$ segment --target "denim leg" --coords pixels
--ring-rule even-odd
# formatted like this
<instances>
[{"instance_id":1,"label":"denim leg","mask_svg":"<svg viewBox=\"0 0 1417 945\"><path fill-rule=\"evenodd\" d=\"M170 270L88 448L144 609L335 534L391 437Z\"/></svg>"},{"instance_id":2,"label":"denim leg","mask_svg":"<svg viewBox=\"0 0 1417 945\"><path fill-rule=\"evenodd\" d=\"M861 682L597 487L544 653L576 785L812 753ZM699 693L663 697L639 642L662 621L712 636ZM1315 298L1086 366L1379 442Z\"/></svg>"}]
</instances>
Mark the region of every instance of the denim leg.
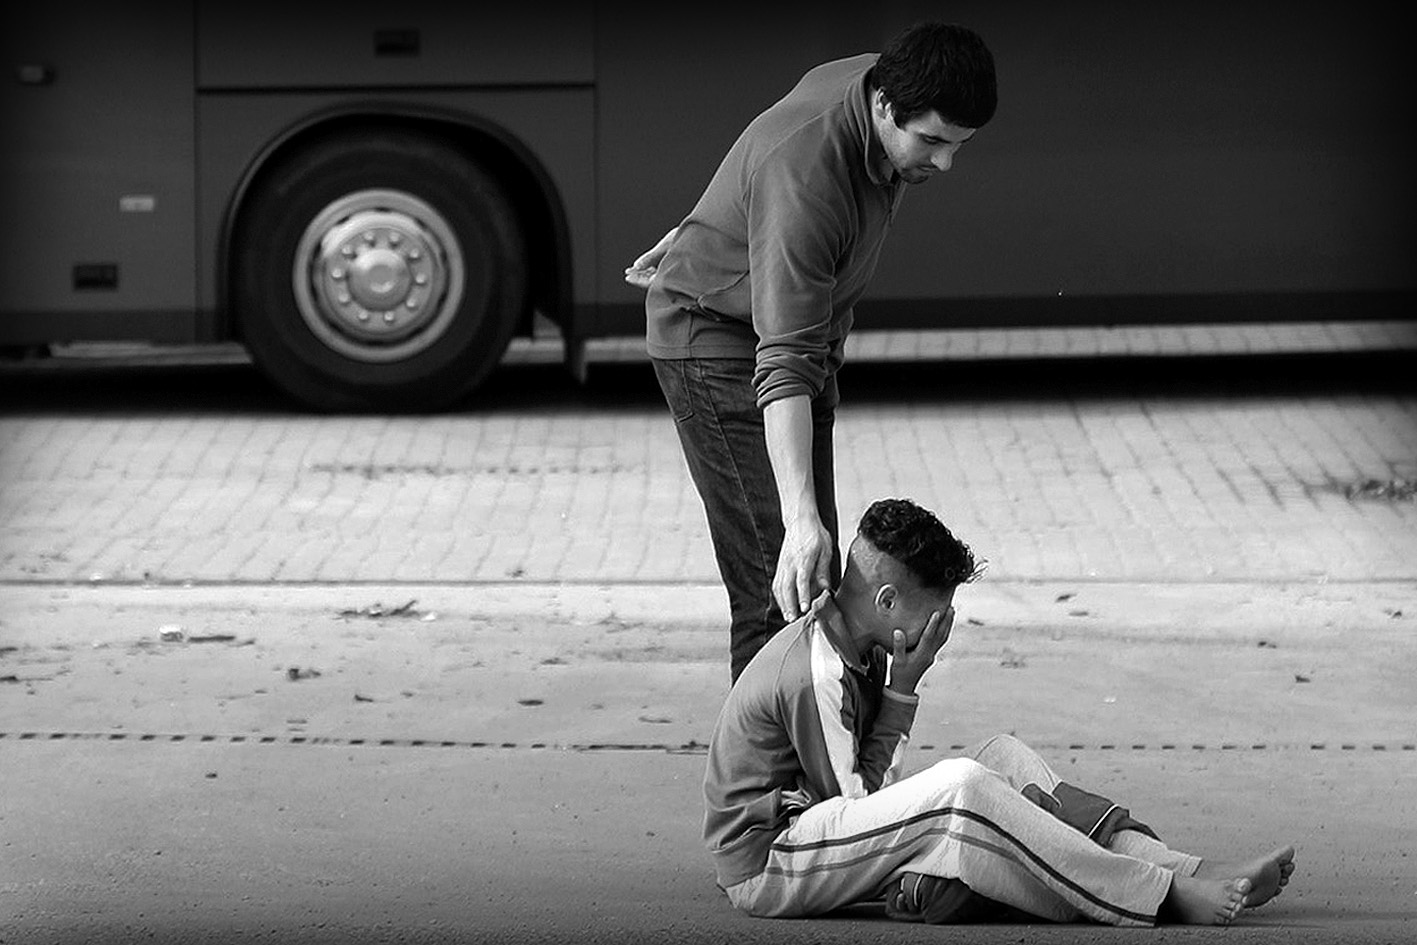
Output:
<instances>
[{"instance_id":1,"label":"denim leg","mask_svg":"<svg viewBox=\"0 0 1417 945\"><path fill-rule=\"evenodd\" d=\"M763 644L785 623L770 590L784 534L775 481L765 442L763 417L752 385L753 361L742 359L653 360L654 367L671 412L692 479L704 505L717 565L729 597L731 678L735 680ZM814 475L820 514L835 540L837 532L832 445L836 389L833 382L814 403ZM839 552L833 560L833 583L839 578Z\"/></svg>"}]
</instances>

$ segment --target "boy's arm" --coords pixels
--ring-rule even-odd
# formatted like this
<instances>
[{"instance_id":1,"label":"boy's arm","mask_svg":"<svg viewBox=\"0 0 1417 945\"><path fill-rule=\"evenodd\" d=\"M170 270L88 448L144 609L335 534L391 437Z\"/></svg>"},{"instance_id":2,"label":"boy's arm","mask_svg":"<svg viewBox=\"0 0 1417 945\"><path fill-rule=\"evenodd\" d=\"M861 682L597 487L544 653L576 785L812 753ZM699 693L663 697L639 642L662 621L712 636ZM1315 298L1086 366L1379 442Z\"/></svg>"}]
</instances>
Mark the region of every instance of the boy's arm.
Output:
<instances>
[{"instance_id":1,"label":"boy's arm","mask_svg":"<svg viewBox=\"0 0 1417 945\"><path fill-rule=\"evenodd\" d=\"M841 793L849 797L861 797L898 780L903 765L904 753L919 701L915 690L949 637L955 613L951 606L944 614L932 614L914 648L906 649L904 635L898 630L889 666L889 682L884 690L880 707L871 729L858 744L855 736L857 715L860 709L850 697L841 677L843 671L839 658L813 663L813 679L826 744Z\"/></svg>"},{"instance_id":2,"label":"boy's arm","mask_svg":"<svg viewBox=\"0 0 1417 945\"><path fill-rule=\"evenodd\" d=\"M902 769L910 732L919 702L918 696L912 694L908 696L898 694L887 688L884 692L882 703L873 728L861 744L858 756L860 767L867 782L868 793L887 786L899 779Z\"/></svg>"},{"instance_id":3,"label":"boy's arm","mask_svg":"<svg viewBox=\"0 0 1417 945\"><path fill-rule=\"evenodd\" d=\"M815 706L828 763L839 793L848 798L863 797L892 782L898 774L908 733L913 723L918 698L886 693L871 731L858 743L856 735L857 719L862 709L855 689L844 682L847 670L825 639L819 638L820 647L814 647L812 673Z\"/></svg>"}]
</instances>

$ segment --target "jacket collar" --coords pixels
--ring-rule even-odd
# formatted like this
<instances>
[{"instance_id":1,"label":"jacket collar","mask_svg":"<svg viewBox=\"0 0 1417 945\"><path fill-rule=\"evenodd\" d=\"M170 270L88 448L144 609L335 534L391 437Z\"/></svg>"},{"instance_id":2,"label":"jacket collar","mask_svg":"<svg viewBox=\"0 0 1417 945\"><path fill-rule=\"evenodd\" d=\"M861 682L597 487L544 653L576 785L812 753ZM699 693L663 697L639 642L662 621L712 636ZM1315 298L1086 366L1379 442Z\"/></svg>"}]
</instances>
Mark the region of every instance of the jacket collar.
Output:
<instances>
[{"instance_id":1,"label":"jacket collar","mask_svg":"<svg viewBox=\"0 0 1417 945\"><path fill-rule=\"evenodd\" d=\"M809 608L808 619L820 629L847 667L858 673L866 674L868 670L845 624L844 619L834 600L831 591L823 591L813 602Z\"/></svg>"},{"instance_id":2,"label":"jacket collar","mask_svg":"<svg viewBox=\"0 0 1417 945\"><path fill-rule=\"evenodd\" d=\"M877 186L890 186L896 183L897 176L875 132L871 111L870 92L866 80L869 69L863 72L847 85L844 97L845 112L852 128L860 137L863 145L864 165L868 178Z\"/></svg>"}]
</instances>

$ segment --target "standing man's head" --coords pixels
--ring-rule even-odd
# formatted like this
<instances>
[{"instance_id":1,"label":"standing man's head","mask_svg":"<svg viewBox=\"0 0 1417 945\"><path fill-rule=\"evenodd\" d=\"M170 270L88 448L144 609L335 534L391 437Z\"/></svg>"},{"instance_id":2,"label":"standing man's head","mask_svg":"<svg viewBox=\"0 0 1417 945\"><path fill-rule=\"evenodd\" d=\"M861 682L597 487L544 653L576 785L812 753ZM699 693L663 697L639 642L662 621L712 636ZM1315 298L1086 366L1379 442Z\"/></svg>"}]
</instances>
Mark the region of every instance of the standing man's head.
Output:
<instances>
[{"instance_id":1,"label":"standing man's head","mask_svg":"<svg viewBox=\"0 0 1417 945\"><path fill-rule=\"evenodd\" d=\"M906 648L915 647L933 613L949 616L956 588L977 578L983 569L967 545L955 537L933 513L906 499L883 499L872 504L861 518L856 535L848 551L846 567L836 599L853 627L853 636L891 648L895 630L904 631Z\"/></svg>"},{"instance_id":2,"label":"standing man's head","mask_svg":"<svg viewBox=\"0 0 1417 945\"><path fill-rule=\"evenodd\" d=\"M998 102L993 56L977 34L961 26L922 22L896 37L883 51L868 77L873 127L896 172L908 183L918 183L950 168L955 151L993 117Z\"/></svg>"}]
</instances>

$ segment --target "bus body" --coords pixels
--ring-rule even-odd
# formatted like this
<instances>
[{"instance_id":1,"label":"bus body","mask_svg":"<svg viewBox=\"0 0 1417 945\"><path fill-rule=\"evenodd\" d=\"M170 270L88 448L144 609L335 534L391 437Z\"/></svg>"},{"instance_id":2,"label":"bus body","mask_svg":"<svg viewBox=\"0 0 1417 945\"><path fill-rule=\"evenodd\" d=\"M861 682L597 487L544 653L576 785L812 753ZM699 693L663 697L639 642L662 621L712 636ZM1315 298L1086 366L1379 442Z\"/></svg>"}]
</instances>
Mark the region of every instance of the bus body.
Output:
<instances>
[{"instance_id":1,"label":"bus body","mask_svg":"<svg viewBox=\"0 0 1417 945\"><path fill-rule=\"evenodd\" d=\"M642 331L642 293L622 282L622 269L686 214L740 129L817 62L879 48L897 30L934 12L931 4L884 2L828 13L808 3L674 10L648 3L482 4L198 0L105 5L58 0L14 13L2 43L10 72L1 94L0 210L8 231L0 258L0 346L89 340L240 341L278 385L312 408L421 409L447 405L474 388L538 314L558 327L573 361L587 338ZM954 171L908 193L856 325L879 328L1412 317L1413 181L1406 157L1413 71L1391 6L1133 5L1089 3L955 3L947 15L980 31L995 53L1000 79L999 115L958 155Z\"/></svg>"}]
</instances>

